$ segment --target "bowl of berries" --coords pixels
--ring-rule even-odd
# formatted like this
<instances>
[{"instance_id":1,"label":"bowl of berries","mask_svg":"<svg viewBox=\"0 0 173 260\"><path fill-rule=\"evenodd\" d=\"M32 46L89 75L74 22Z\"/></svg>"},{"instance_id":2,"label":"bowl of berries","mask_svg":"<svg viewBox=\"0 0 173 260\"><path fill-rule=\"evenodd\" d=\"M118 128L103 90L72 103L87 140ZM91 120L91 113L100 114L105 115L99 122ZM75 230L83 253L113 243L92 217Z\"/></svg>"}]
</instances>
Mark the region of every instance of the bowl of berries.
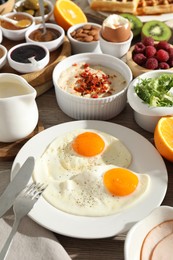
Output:
<instances>
[{"instance_id":1,"label":"bowl of berries","mask_svg":"<svg viewBox=\"0 0 173 260\"><path fill-rule=\"evenodd\" d=\"M151 37L144 37L143 39L130 48L126 56L128 66L129 66L132 72L134 77L136 77L142 74L143 73L153 70L173 70L173 45L172 45L166 41L155 42L153 38Z\"/></svg>"}]
</instances>

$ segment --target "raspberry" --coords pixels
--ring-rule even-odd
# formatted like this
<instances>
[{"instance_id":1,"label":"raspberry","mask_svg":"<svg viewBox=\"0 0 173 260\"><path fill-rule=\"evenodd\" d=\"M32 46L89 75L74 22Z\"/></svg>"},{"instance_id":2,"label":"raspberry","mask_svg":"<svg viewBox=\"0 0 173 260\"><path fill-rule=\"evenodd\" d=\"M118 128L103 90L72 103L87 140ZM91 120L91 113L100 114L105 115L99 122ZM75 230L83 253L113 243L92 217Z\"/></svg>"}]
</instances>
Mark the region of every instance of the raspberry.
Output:
<instances>
[{"instance_id":1,"label":"raspberry","mask_svg":"<svg viewBox=\"0 0 173 260\"><path fill-rule=\"evenodd\" d=\"M147 58L143 55L145 54L139 53L138 53L133 56L133 60L139 65L143 65L146 61Z\"/></svg>"},{"instance_id":2,"label":"raspberry","mask_svg":"<svg viewBox=\"0 0 173 260\"><path fill-rule=\"evenodd\" d=\"M151 58L152 57L156 54L156 50L154 46L146 46L145 50L145 54L147 58Z\"/></svg>"},{"instance_id":3,"label":"raspberry","mask_svg":"<svg viewBox=\"0 0 173 260\"><path fill-rule=\"evenodd\" d=\"M169 69L170 67L168 63L164 62L160 62L158 65L158 68L161 69Z\"/></svg>"},{"instance_id":4,"label":"raspberry","mask_svg":"<svg viewBox=\"0 0 173 260\"><path fill-rule=\"evenodd\" d=\"M158 50L161 49L168 51L170 48L170 44L166 41L161 41L157 44L157 48Z\"/></svg>"},{"instance_id":5,"label":"raspberry","mask_svg":"<svg viewBox=\"0 0 173 260\"><path fill-rule=\"evenodd\" d=\"M173 67L173 57L170 57L170 59L168 61L169 66L172 67Z\"/></svg>"},{"instance_id":6,"label":"raspberry","mask_svg":"<svg viewBox=\"0 0 173 260\"><path fill-rule=\"evenodd\" d=\"M168 61L169 57L169 56L168 52L162 49L161 49L157 51L156 56L157 60L161 62L165 62Z\"/></svg>"},{"instance_id":7,"label":"raspberry","mask_svg":"<svg viewBox=\"0 0 173 260\"><path fill-rule=\"evenodd\" d=\"M171 48L168 50L169 56L169 57L173 57L173 48Z\"/></svg>"},{"instance_id":8,"label":"raspberry","mask_svg":"<svg viewBox=\"0 0 173 260\"><path fill-rule=\"evenodd\" d=\"M158 62L156 58L149 58L146 62L145 67L148 69L152 69L153 70L158 68Z\"/></svg>"},{"instance_id":9,"label":"raspberry","mask_svg":"<svg viewBox=\"0 0 173 260\"><path fill-rule=\"evenodd\" d=\"M136 53L143 53L145 49L145 47L143 43L141 42L139 42L135 44L134 51Z\"/></svg>"},{"instance_id":10,"label":"raspberry","mask_svg":"<svg viewBox=\"0 0 173 260\"><path fill-rule=\"evenodd\" d=\"M146 46L154 46L154 39L151 37L144 37L142 41L142 43Z\"/></svg>"}]
</instances>

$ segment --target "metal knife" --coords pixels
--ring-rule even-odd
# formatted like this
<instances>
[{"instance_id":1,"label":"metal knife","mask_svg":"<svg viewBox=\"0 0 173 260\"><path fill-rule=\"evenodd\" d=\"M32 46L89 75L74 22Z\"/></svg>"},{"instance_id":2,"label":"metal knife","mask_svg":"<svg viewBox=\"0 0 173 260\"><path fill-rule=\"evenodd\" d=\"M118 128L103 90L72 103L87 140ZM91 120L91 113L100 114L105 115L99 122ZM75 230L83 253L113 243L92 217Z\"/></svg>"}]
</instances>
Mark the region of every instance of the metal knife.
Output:
<instances>
[{"instance_id":1,"label":"metal knife","mask_svg":"<svg viewBox=\"0 0 173 260\"><path fill-rule=\"evenodd\" d=\"M3 193L0 197L0 217L2 217L13 204L13 203L15 199L22 190L24 189L28 182L31 177L35 164L35 159L32 157L28 157L28 158L21 167L15 176L12 180L8 185Z\"/></svg>"}]
</instances>

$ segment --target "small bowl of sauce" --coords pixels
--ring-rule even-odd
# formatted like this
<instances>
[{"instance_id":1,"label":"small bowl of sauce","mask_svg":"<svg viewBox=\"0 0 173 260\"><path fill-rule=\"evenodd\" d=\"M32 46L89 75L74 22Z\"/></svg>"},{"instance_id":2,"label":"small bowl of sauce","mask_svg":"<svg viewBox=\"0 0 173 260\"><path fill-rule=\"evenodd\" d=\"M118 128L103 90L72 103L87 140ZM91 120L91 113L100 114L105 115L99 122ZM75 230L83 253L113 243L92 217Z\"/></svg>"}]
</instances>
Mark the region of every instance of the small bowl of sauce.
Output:
<instances>
[{"instance_id":1,"label":"small bowl of sauce","mask_svg":"<svg viewBox=\"0 0 173 260\"><path fill-rule=\"evenodd\" d=\"M7 51L6 47L0 44L0 69L6 64L7 60Z\"/></svg>"},{"instance_id":2,"label":"small bowl of sauce","mask_svg":"<svg viewBox=\"0 0 173 260\"><path fill-rule=\"evenodd\" d=\"M26 42L28 42L32 43L37 42L43 45L48 48L49 51L53 51L60 47L62 44L64 40L65 34L64 29L56 24L47 23L45 24L46 28L46 33L43 32L43 26L42 24L38 24L34 26L26 31L25 36Z\"/></svg>"},{"instance_id":3,"label":"small bowl of sauce","mask_svg":"<svg viewBox=\"0 0 173 260\"><path fill-rule=\"evenodd\" d=\"M7 21L3 20L0 21L1 29L4 37L14 41L17 41L25 39L25 32L35 24L33 17L29 14L20 12L21 13L9 13L4 15L4 17L7 17L14 20L14 21L18 21L20 25L18 26L11 23Z\"/></svg>"},{"instance_id":4,"label":"small bowl of sauce","mask_svg":"<svg viewBox=\"0 0 173 260\"><path fill-rule=\"evenodd\" d=\"M37 43L23 43L15 46L10 49L7 56L9 64L12 68L21 73L29 73L43 69L49 62L50 58L49 50L44 46Z\"/></svg>"}]
</instances>

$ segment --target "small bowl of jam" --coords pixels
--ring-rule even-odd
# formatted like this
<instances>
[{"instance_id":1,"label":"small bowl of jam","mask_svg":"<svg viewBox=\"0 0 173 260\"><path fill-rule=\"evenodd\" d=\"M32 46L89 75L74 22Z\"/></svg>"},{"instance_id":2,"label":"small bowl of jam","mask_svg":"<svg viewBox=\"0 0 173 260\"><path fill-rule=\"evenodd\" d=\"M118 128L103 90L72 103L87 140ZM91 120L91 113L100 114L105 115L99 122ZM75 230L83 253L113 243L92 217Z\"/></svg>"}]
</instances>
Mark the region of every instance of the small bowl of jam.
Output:
<instances>
[{"instance_id":1,"label":"small bowl of jam","mask_svg":"<svg viewBox=\"0 0 173 260\"><path fill-rule=\"evenodd\" d=\"M33 18L30 14L24 13L18 12L20 13L16 13L10 12L12 13L4 14L4 17L7 17L16 21L20 21L20 25L15 25L11 23L4 20L1 20L0 24L3 35L5 37L13 41L17 41L25 39L25 33L28 29L33 27L35 23ZM22 26L21 24L22 22Z\"/></svg>"},{"instance_id":2,"label":"small bowl of jam","mask_svg":"<svg viewBox=\"0 0 173 260\"><path fill-rule=\"evenodd\" d=\"M21 73L29 73L43 69L49 62L50 58L49 50L44 46L38 43L22 43L13 47L8 51L8 55L7 56L9 65L15 70Z\"/></svg>"},{"instance_id":3,"label":"small bowl of jam","mask_svg":"<svg viewBox=\"0 0 173 260\"><path fill-rule=\"evenodd\" d=\"M61 46L64 40L65 34L64 29L56 24L47 23L45 24L46 28L46 32L44 32L42 24L38 24L34 26L26 31L25 36L26 42L35 43L37 42L43 45L48 48L49 51L53 51L57 49L57 48Z\"/></svg>"},{"instance_id":4,"label":"small bowl of jam","mask_svg":"<svg viewBox=\"0 0 173 260\"><path fill-rule=\"evenodd\" d=\"M6 64L7 58L7 51L6 47L0 44L0 69Z\"/></svg>"}]
</instances>

